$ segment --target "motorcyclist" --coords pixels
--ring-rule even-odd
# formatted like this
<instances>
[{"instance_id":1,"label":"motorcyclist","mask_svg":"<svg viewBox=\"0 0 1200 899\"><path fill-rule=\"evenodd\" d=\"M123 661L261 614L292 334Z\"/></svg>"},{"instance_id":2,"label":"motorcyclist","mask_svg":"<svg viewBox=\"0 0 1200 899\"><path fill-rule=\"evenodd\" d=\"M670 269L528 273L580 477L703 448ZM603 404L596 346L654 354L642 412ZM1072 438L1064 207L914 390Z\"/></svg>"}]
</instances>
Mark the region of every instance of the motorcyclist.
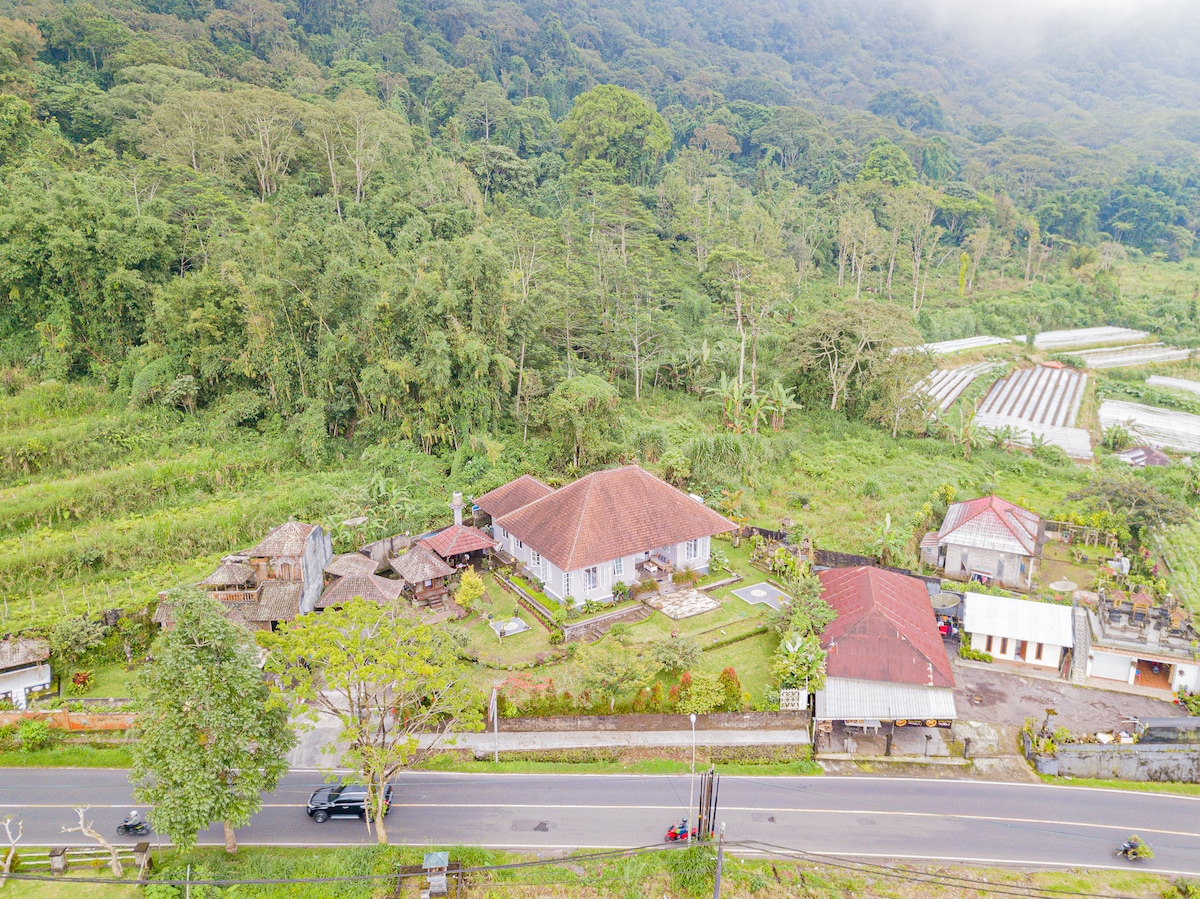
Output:
<instances>
[{"instance_id":1,"label":"motorcyclist","mask_svg":"<svg viewBox=\"0 0 1200 899\"><path fill-rule=\"evenodd\" d=\"M136 810L131 810L122 823L126 827L132 830L140 827L143 823L139 812Z\"/></svg>"}]
</instances>

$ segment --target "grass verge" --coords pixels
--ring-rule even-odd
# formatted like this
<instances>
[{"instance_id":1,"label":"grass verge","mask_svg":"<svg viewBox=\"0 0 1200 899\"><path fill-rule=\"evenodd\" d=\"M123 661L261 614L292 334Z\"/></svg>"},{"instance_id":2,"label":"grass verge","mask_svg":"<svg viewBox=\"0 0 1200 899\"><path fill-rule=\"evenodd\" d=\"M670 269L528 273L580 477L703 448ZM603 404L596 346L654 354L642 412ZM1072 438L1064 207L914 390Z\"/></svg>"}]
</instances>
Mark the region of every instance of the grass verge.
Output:
<instances>
[{"instance_id":1,"label":"grass verge","mask_svg":"<svg viewBox=\"0 0 1200 899\"><path fill-rule=\"evenodd\" d=\"M1038 775L1044 783L1059 786L1068 786L1098 788L1140 792L1161 793L1188 796L1200 796L1200 784L1194 783L1159 782L1143 782L1112 779L1078 778L1064 776Z\"/></svg>"},{"instance_id":2,"label":"grass verge","mask_svg":"<svg viewBox=\"0 0 1200 899\"><path fill-rule=\"evenodd\" d=\"M20 750L0 752L0 767L15 768L54 767L96 768L128 768L132 764L129 750L123 747L64 746L40 751L26 751Z\"/></svg>"}]
</instances>

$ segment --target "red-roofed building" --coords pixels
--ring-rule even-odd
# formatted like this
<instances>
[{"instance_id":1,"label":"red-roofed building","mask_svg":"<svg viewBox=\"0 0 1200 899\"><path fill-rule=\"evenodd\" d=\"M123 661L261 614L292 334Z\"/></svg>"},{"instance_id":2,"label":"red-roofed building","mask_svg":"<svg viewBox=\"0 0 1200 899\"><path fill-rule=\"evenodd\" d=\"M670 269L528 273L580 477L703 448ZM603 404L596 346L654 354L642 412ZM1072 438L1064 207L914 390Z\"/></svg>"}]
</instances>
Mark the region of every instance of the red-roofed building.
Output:
<instances>
[{"instance_id":1,"label":"red-roofed building","mask_svg":"<svg viewBox=\"0 0 1200 899\"><path fill-rule=\"evenodd\" d=\"M821 570L818 576L822 584L823 596L838 616L822 633L821 643L826 652L826 687L817 693L817 718L821 720L945 722L954 718L953 672L937 626L928 591L921 580L874 567Z\"/></svg>"},{"instance_id":2,"label":"red-roofed building","mask_svg":"<svg viewBox=\"0 0 1200 899\"><path fill-rule=\"evenodd\" d=\"M711 536L735 529L735 525L700 502L635 465L595 472L493 519L493 535L503 548L545 585L545 593L559 600L572 597L578 602L610 599L615 583L632 584L647 576L656 577L681 568L705 573L709 565ZM497 508L493 491L476 501Z\"/></svg>"},{"instance_id":3,"label":"red-roofed building","mask_svg":"<svg viewBox=\"0 0 1200 899\"><path fill-rule=\"evenodd\" d=\"M479 510L485 513L493 519L500 517L554 492L553 489L531 475L526 474L476 498L475 503Z\"/></svg>"},{"instance_id":4,"label":"red-roofed building","mask_svg":"<svg viewBox=\"0 0 1200 899\"><path fill-rule=\"evenodd\" d=\"M936 546L929 540L922 540L921 555L924 562L944 571L945 577L965 581L974 581L1030 590L1037 559L1041 557L1044 540L1044 523L1036 514L993 495L969 501L951 504L937 536Z\"/></svg>"},{"instance_id":5,"label":"red-roofed building","mask_svg":"<svg viewBox=\"0 0 1200 899\"><path fill-rule=\"evenodd\" d=\"M498 543L482 531L474 527L461 524L454 524L428 537L423 538L420 542L448 562L458 557L468 558L474 554L479 554L495 548Z\"/></svg>"}]
</instances>

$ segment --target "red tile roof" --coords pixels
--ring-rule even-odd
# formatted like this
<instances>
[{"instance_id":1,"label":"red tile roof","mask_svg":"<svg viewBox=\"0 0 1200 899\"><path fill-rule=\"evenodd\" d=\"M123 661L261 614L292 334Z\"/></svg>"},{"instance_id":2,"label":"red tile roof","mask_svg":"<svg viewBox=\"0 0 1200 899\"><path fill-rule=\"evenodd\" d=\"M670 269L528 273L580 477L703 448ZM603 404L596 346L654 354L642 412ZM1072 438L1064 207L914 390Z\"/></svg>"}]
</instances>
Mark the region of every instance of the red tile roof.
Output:
<instances>
[{"instance_id":1,"label":"red tile roof","mask_svg":"<svg viewBox=\"0 0 1200 899\"><path fill-rule=\"evenodd\" d=\"M252 557L282 557L303 555L309 537L318 526L300 522L290 521L273 528L262 541L246 554Z\"/></svg>"},{"instance_id":2,"label":"red tile roof","mask_svg":"<svg viewBox=\"0 0 1200 899\"><path fill-rule=\"evenodd\" d=\"M929 596L923 581L874 567L819 571L824 598L839 616L826 629L821 638L822 645L828 652L826 669L828 677L836 677L942 687L954 687L953 673L937 627Z\"/></svg>"},{"instance_id":3,"label":"red tile roof","mask_svg":"<svg viewBox=\"0 0 1200 899\"><path fill-rule=\"evenodd\" d=\"M939 532L939 542L1027 555L1037 555L1041 521L1037 515L997 496L992 495L970 501L951 504Z\"/></svg>"},{"instance_id":4,"label":"red tile roof","mask_svg":"<svg viewBox=\"0 0 1200 899\"><path fill-rule=\"evenodd\" d=\"M496 541L477 528L464 525L452 525L420 541L422 543L444 559L454 555L463 554L485 549L492 549L497 545Z\"/></svg>"},{"instance_id":5,"label":"red tile roof","mask_svg":"<svg viewBox=\"0 0 1200 899\"><path fill-rule=\"evenodd\" d=\"M635 465L593 473L495 520L496 525L513 534L563 571L572 571L615 559L735 529L735 525L701 503Z\"/></svg>"},{"instance_id":6,"label":"red tile roof","mask_svg":"<svg viewBox=\"0 0 1200 899\"><path fill-rule=\"evenodd\" d=\"M477 498L475 504L494 519L520 508L553 492L553 489L531 475L526 474Z\"/></svg>"}]
</instances>

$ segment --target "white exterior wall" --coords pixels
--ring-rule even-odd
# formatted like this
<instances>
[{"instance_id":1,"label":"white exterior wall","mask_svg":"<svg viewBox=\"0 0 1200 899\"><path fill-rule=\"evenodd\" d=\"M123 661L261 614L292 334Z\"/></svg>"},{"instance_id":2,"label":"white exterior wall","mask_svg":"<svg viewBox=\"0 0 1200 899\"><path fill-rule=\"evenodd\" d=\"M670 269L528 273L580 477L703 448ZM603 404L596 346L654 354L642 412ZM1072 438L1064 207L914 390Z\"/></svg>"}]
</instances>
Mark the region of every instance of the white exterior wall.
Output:
<instances>
[{"instance_id":1,"label":"white exterior wall","mask_svg":"<svg viewBox=\"0 0 1200 899\"><path fill-rule=\"evenodd\" d=\"M1002 637L992 635L992 649L987 648L988 634L978 632L970 635L970 646L973 650L989 653L995 659L1011 661L1018 661L1016 654L1022 641L1009 637L1004 653L999 650L1005 645ZM1062 658L1063 646L1042 642L1042 656L1040 660L1036 658L1038 641L1026 641L1025 658L1020 660L1026 663L1054 669L1057 669Z\"/></svg>"},{"instance_id":2,"label":"white exterior wall","mask_svg":"<svg viewBox=\"0 0 1200 899\"><path fill-rule=\"evenodd\" d=\"M16 709L25 709L27 705L27 694L31 691L48 688L51 681L51 667L47 662L23 668L13 669L0 673L0 696L10 696Z\"/></svg>"},{"instance_id":3,"label":"white exterior wall","mask_svg":"<svg viewBox=\"0 0 1200 899\"><path fill-rule=\"evenodd\" d=\"M1130 685L1134 684L1136 667L1134 658L1120 653L1109 653L1096 648L1090 655L1087 666L1086 675L1099 677L1103 679L1122 680ZM1123 677L1111 677L1109 671L1120 671ZM1094 672L1097 660L1101 661L1101 667L1099 671Z\"/></svg>"},{"instance_id":4,"label":"white exterior wall","mask_svg":"<svg viewBox=\"0 0 1200 899\"><path fill-rule=\"evenodd\" d=\"M1176 692L1185 689L1190 692L1200 692L1200 663L1185 663L1181 662L1174 664L1172 690Z\"/></svg>"},{"instance_id":5,"label":"white exterior wall","mask_svg":"<svg viewBox=\"0 0 1200 899\"><path fill-rule=\"evenodd\" d=\"M972 572L977 571L991 574L995 582L1003 586L1028 588L1031 582L1033 567L1033 560L1027 556L947 543L944 570L945 575L950 578L965 581L969 580ZM999 573L1002 562L1003 572ZM963 561L965 553L965 569Z\"/></svg>"}]
</instances>

